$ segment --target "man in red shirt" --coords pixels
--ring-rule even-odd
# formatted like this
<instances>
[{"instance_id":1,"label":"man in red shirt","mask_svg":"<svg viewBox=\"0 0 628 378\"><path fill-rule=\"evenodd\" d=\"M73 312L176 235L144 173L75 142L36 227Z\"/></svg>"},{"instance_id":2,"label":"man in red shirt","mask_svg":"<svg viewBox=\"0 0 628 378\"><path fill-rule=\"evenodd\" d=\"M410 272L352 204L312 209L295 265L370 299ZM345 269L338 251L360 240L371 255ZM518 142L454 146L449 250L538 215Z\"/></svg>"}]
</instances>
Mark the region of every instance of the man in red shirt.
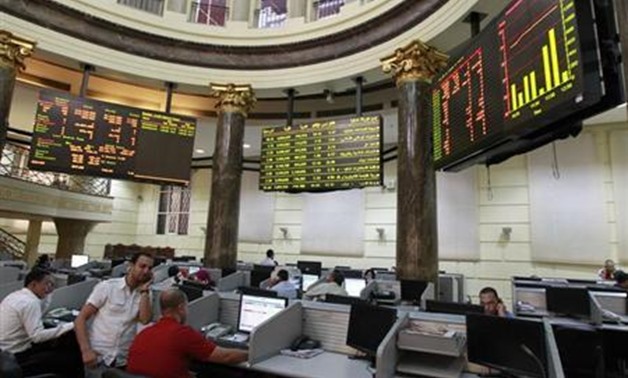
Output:
<instances>
[{"instance_id":1,"label":"man in red shirt","mask_svg":"<svg viewBox=\"0 0 628 378\"><path fill-rule=\"evenodd\" d=\"M189 363L193 360L230 364L235 364L246 361L249 353L240 350L223 348L219 347L205 339L201 333L188 326L184 325L187 315L187 299L184 293L177 289L169 289L160 294L160 304L162 317L156 324L145 329L136 336L129 350L127 372L134 374L146 375L152 378L190 378Z\"/></svg>"}]
</instances>

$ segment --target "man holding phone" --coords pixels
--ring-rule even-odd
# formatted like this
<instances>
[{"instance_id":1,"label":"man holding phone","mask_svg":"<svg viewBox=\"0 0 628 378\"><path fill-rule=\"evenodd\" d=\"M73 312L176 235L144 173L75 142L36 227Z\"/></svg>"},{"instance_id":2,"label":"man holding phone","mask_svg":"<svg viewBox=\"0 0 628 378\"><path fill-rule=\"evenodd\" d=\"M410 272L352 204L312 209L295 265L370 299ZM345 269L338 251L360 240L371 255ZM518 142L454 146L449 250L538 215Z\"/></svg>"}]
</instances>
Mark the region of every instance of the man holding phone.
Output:
<instances>
[{"instance_id":1,"label":"man holding phone","mask_svg":"<svg viewBox=\"0 0 628 378\"><path fill-rule=\"evenodd\" d=\"M484 312L486 315L490 315L510 318L515 316L511 312L507 311L507 309L505 305L494 288L490 287L485 287L480 291L479 295L480 299L480 303L484 308Z\"/></svg>"},{"instance_id":2,"label":"man holding phone","mask_svg":"<svg viewBox=\"0 0 628 378\"><path fill-rule=\"evenodd\" d=\"M109 279L96 285L75 321L75 330L80 347L83 361L86 367L86 376L98 376L108 367L125 367L129 348L136 333L137 323L147 324L152 319L152 309L149 290L152 278L153 257L145 253L138 253L132 257L128 271L124 277Z\"/></svg>"}]
</instances>

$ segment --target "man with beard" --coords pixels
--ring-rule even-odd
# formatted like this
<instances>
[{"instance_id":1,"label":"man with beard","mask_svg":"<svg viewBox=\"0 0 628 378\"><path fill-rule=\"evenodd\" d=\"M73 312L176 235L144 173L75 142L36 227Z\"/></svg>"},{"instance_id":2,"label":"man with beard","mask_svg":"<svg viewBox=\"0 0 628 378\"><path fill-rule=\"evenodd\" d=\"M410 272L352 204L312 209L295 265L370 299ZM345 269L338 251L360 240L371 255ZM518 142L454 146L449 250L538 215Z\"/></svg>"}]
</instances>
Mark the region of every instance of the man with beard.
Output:
<instances>
[{"instance_id":1,"label":"man with beard","mask_svg":"<svg viewBox=\"0 0 628 378\"><path fill-rule=\"evenodd\" d=\"M177 289L168 289L160 294L160 305L162 316L157 323L145 329L138 334L130 347L127 372L155 378L186 378L190 377L188 364L193 360L227 364L234 364L246 361L248 357L248 352L238 350L218 347L204 338L202 334L185 324L187 316L187 300L185 294Z\"/></svg>"},{"instance_id":2,"label":"man with beard","mask_svg":"<svg viewBox=\"0 0 628 378\"><path fill-rule=\"evenodd\" d=\"M82 359L86 367L86 377L94 376L99 377L107 367L125 367L129 347L136 333L137 323L147 324L151 320L152 314L149 288L152 280L153 257L145 253L138 253L132 257L127 273L124 277L109 279L98 284L92 292L75 321L75 332L81 349Z\"/></svg>"}]
</instances>

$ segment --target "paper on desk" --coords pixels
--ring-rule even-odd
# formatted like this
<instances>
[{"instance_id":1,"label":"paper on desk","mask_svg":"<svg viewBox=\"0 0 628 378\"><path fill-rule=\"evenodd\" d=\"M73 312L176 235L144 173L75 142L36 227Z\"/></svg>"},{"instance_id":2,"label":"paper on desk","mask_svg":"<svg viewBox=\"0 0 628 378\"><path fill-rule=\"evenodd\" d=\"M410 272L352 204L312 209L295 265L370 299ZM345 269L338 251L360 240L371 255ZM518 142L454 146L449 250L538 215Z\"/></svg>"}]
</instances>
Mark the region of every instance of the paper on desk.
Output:
<instances>
[{"instance_id":1,"label":"paper on desk","mask_svg":"<svg viewBox=\"0 0 628 378\"><path fill-rule=\"evenodd\" d=\"M435 335L450 338L454 337L456 335L456 331L449 329L443 325L439 324L431 323L426 323L415 321L411 321L409 327L403 331L414 334Z\"/></svg>"},{"instance_id":2,"label":"paper on desk","mask_svg":"<svg viewBox=\"0 0 628 378\"><path fill-rule=\"evenodd\" d=\"M318 349L310 349L300 350L294 351L290 349L284 349L280 351L280 354L288 356L300 358L307 359L314 357L324 352L324 350L320 348L316 348Z\"/></svg>"}]
</instances>

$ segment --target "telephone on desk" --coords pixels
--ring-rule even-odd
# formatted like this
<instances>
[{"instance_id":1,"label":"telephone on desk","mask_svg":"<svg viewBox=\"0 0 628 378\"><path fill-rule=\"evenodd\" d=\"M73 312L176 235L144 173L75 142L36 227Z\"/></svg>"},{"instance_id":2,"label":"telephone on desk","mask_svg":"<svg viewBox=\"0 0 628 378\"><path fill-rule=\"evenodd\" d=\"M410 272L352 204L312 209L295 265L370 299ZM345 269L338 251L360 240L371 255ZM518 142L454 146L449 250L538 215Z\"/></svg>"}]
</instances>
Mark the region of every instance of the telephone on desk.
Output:
<instances>
[{"instance_id":1,"label":"telephone on desk","mask_svg":"<svg viewBox=\"0 0 628 378\"><path fill-rule=\"evenodd\" d=\"M232 331L232 327L221 323L212 323L201 329L207 339L217 340L218 339L231 333Z\"/></svg>"}]
</instances>

